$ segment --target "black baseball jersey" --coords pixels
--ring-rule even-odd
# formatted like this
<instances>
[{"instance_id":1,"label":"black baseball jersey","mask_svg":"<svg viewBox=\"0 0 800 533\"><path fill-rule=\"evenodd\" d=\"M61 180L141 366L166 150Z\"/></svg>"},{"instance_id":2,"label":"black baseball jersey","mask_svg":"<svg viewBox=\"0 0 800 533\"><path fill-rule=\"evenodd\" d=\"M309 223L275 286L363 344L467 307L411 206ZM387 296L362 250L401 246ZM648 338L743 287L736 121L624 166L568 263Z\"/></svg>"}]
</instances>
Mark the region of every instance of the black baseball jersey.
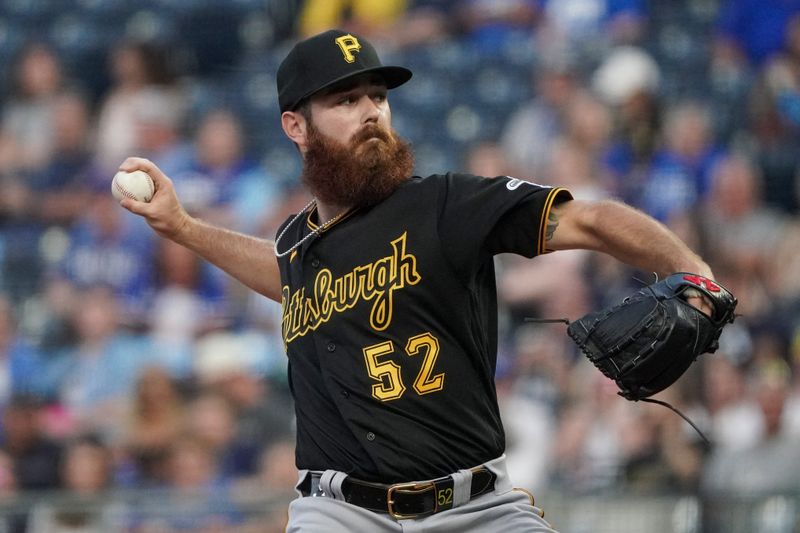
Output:
<instances>
[{"instance_id":1,"label":"black baseball jersey","mask_svg":"<svg viewBox=\"0 0 800 533\"><path fill-rule=\"evenodd\" d=\"M493 459L503 453L505 445L494 385L497 337L497 305L493 255L506 251L532 257L545 251L546 220L552 203L571 197L565 189L543 187L507 177L488 179L462 173L411 178L387 199L373 208L353 210L279 260L282 282L282 333L288 356L290 386L294 396L297 421L297 467L316 470L337 469L361 479L387 483L434 478ZM315 211L293 221L281 240L281 250L297 242L315 228Z\"/></svg>"}]
</instances>

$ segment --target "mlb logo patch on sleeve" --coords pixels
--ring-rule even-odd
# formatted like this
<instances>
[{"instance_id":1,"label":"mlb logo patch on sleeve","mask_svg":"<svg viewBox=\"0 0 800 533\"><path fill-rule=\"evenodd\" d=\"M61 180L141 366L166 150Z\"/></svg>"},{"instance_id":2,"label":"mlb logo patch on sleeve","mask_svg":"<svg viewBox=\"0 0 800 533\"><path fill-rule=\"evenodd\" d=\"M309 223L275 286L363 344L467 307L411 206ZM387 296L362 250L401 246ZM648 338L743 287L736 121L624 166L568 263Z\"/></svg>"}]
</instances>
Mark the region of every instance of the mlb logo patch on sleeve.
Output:
<instances>
[{"instance_id":1,"label":"mlb logo patch on sleeve","mask_svg":"<svg viewBox=\"0 0 800 533\"><path fill-rule=\"evenodd\" d=\"M534 186L550 188L549 186L542 185L527 181L516 178L512 178L511 176L504 176L510 180L506 184L506 188L511 191L516 189L523 185L534 185Z\"/></svg>"}]
</instances>

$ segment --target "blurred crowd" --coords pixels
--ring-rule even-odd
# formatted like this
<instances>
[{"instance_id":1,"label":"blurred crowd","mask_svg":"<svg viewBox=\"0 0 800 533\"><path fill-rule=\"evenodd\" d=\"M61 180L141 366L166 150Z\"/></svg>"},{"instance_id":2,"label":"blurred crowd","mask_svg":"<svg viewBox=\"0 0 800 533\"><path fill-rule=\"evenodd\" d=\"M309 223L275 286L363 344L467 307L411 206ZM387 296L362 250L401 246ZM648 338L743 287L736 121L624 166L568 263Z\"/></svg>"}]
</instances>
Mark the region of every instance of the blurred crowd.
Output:
<instances>
[{"instance_id":1,"label":"blurred crowd","mask_svg":"<svg viewBox=\"0 0 800 533\"><path fill-rule=\"evenodd\" d=\"M248 112L239 82L257 62L268 75L295 38L338 26L366 35L394 61L412 60L415 77L392 101L396 126L418 149L418 171L465 171L488 177L506 175L569 188L577 198L621 198L671 227L709 262L717 279L739 298L739 318L725 330L718 353L702 356L677 385L659 395L689 415L711 440L707 445L684 421L663 407L625 402L608 381L578 354L561 325L530 323L526 318L573 318L616 301L653 278L591 251L560 252L529 261L507 256L497 258L501 329L497 383L508 439L508 456L516 484L537 491L735 494L800 490L800 64L800 0L321 0L217 2L151 0L149 19L123 2L73 1L78 15L94 7L129 23L113 41L95 50L96 61L75 61L75 50L51 35L29 31L13 51L0 106L0 499L58 489L79 498L145 488L164 506L175 494L201 492L205 498L153 518L112 503L88 513L35 504L27 516L0 524L0 531L281 531L282 513L252 522L237 505L272 491L290 490L295 482L292 409L280 331L280 306L255 295L181 247L157 238L142 221L118 206L108 187L118 165L129 155L149 157L169 175L189 212L226 227L272 239L280 222L309 200L295 178L299 158L293 150L271 151L281 141L276 109L267 121ZM453 58L453 47L469 53L464 71L501 103L496 114L482 117L460 101L460 91L444 97L427 83L425 68L457 68L419 58ZM477 73L502 55L516 66L516 87L489 83ZM274 103L274 77L248 84L248 98ZM433 101L445 122L415 129L413 124ZM182 33L168 32L187 20L201 21L190 47ZM25 2L0 7L1 22L14 24ZM439 158L429 143L450 147L452 160Z\"/></svg>"}]
</instances>

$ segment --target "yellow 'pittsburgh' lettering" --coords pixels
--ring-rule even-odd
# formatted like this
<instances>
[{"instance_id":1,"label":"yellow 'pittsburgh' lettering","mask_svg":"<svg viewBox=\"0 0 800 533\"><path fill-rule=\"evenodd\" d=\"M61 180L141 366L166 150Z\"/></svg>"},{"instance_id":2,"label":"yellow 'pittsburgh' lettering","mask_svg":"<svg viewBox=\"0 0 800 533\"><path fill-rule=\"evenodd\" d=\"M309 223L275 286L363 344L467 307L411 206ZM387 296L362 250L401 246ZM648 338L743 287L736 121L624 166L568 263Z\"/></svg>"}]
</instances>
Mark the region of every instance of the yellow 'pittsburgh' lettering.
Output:
<instances>
[{"instance_id":1,"label":"yellow 'pittsburgh' lettering","mask_svg":"<svg viewBox=\"0 0 800 533\"><path fill-rule=\"evenodd\" d=\"M394 291L409 285L416 285L421 279L416 267L416 256L407 252L406 245L407 232L391 242L392 253L371 263L358 266L340 277L334 278L330 270L322 269L317 274L309 295L303 287L293 293L287 285L282 288L282 333L285 344L314 330L331 319L334 314L343 312L353 307L361 301L372 302L370 317L370 326L377 331L383 331L390 325L392 320Z\"/></svg>"}]
</instances>

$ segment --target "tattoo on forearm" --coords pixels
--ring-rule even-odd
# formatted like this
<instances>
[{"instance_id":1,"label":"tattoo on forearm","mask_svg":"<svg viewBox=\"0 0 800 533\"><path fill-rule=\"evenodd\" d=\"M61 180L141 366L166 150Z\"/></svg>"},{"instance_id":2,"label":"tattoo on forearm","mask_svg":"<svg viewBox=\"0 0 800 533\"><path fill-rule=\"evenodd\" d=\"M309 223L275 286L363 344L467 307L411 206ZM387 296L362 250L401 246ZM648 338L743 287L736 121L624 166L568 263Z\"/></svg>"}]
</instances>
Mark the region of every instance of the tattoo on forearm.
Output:
<instances>
[{"instance_id":1,"label":"tattoo on forearm","mask_svg":"<svg viewBox=\"0 0 800 533\"><path fill-rule=\"evenodd\" d=\"M550 210L548 214L548 219L546 229L546 241L552 240L553 235L558 225L558 216L555 210Z\"/></svg>"}]
</instances>

